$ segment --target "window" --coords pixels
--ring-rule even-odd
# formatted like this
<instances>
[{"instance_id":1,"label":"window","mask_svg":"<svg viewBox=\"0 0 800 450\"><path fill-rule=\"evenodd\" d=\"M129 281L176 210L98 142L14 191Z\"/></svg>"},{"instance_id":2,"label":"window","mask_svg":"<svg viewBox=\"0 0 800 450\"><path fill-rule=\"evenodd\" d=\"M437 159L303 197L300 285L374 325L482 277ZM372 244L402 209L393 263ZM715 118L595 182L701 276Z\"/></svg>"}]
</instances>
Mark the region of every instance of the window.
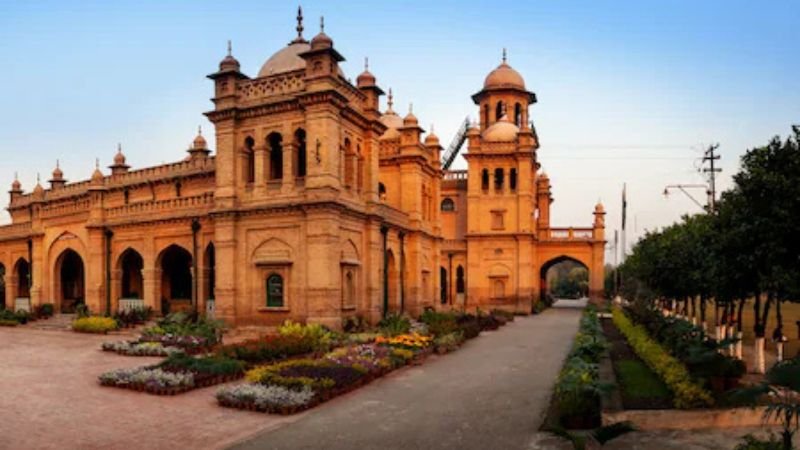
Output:
<instances>
[{"instance_id":1,"label":"window","mask_svg":"<svg viewBox=\"0 0 800 450\"><path fill-rule=\"evenodd\" d=\"M267 307L284 307L284 282L281 276L273 273L267 277L266 284Z\"/></svg>"},{"instance_id":2,"label":"window","mask_svg":"<svg viewBox=\"0 0 800 450\"><path fill-rule=\"evenodd\" d=\"M520 103L516 103L515 108L515 110L514 115L515 113L514 120L515 124L519 127L521 126L522 116L522 108Z\"/></svg>"},{"instance_id":3,"label":"window","mask_svg":"<svg viewBox=\"0 0 800 450\"><path fill-rule=\"evenodd\" d=\"M307 160L306 137L306 132L302 129L298 129L295 133L295 138L297 149L297 164L296 171L297 177L305 177L307 172Z\"/></svg>"},{"instance_id":4,"label":"window","mask_svg":"<svg viewBox=\"0 0 800 450\"><path fill-rule=\"evenodd\" d=\"M483 169L482 174L481 180L482 190L487 191L489 188L489 173L488 169Z\"/></svg>"},{"instance_id":5,"label":"window","mask_svg":"<svg viewBox=\"0 0 800 450\"><path fill-rule=\"evenodd\" d=\"M176 197L181 197L181 191L182 185L180 181L179 181L175 183L175 189Z\"/></svg>"},{"instance_id":6,"label":"window","mask_svg":"<svg viewBox=\"0 0 800 450\"><path fill-rule=\"evenodd\" d=\"M354 308L356 305L356 284L354 270L353 268L348 268L345 272L342 294L342 308Z\"/></svg>"},{"instance_id":7,"label":"window","mask_svg":"<svg viewBox=\"0 0 800 450\"><path fill-rule=\"evenodd\" d=\"M444 212L451 212L455 211L455 206L454 201L450 198L444 198L446 199L442 200L440 209Z\"/></svg>"},{"instance_id":8,"label":"window","mask_svg":"<svg viewBox=\"0 0 800 450\"><path fill-rule=\"evenodd\" d=\"M492 225L492 229L496 230L500 230L504 229L504 211L491 211L492 219L491 223Z\"/></svg>"},{"instance_id":9,"label":"window","mask_svg":"<svg viewBox=\"0 0 800 450\"><path fill-rule=\"evenodd\" d=\"M383 183L379 183L378 188L379 199L382 201L386 201L386 196L387 194L385 185Z\"/></svg>"},{"instance_id":10,"label":"window","mask_svg":"<svg viewBox=\"0 0 800 450\"><path fill-rule=\"evenodd\" d=\"M501 299L505 297L505 281L501 279L495 279L493 285L493 298Z\"/></svg>"},{"instance_id":11,"label":"window","mask_svg":"<svg viewBox=\"0 0 800 450\"><path fill-rule=\"evenodd\" d=\"M465 294L465 272L463 266L459 265L456 271L456 290L457 294Z\"/></svg>"},{"instance_id":12,"label":"window","mask_svg":"<svg viewBox=\"0 0 800 450\"><path fill-rule=\"evenodd\" d=\"M441 304L447 304L448 296L447 270L443 267L440 267L440 300Z\"/></svg>"},{"instance_id":13,"label":"window","mask_svg":"<svg viewBox=\"0 0 800 450\"><path fill-rule=\"evenodd\" d=\"M509 187L511 191L516 191L517 187L517 171L515 168L511 168L509 174Z\"/></svg>"},{"instance_id":14,"label":"window","mask_svg":"<svg viewBox=\"0 0 800 450\"><path fill-rule=\"evenodd\" d=\"M255 183L255 154L254 150L255 142L252 137L247 137L245 140L244 150L245 154L245 178L247 183Z\"/></svg>"},{"instance_id":15,"label":"window","mask_svg":"<svg viewBox=\"0 0 800 450\"><path fill-rule=\"evenodd\" d=\"M497 168L494 172L494 186L495 190L500 191L503 189L504 179L504 170L501 168Z\"/></svg>"},{"instance_id":16,"label":"window","mask_svg":"<svg viewBox=\"0 0 800 450\"><path fill-rule=\"evenodd\" d=\"M283 157L282 140L281 134L275 132L270 134L268 138L270 151L269 150L270 170L270 180L277 180L282 179L283 173L282 169L283 167L282 161Z\"/></svg>"},{"instance_id":17,"label":"window","mask_svg":"<svg viewBox=\"0 0 800 450\"><path fill-rule=\"evenodd\" d=\"M504 114L505 112L505 107L502 101L501 101L497 103L496 108L496 116L495 121L499 121Z\"/></svg>"},{"instance_id":18,"label":"window","mask_svg":"<svg viewBox=\"0 0 800 450\"><path fill-rule=\"evenodd\" d=\"M123 191L124 203L125 205L129 204L130 196L129 188L128 190L127 188Z\"/></svg>"}]
</instances>

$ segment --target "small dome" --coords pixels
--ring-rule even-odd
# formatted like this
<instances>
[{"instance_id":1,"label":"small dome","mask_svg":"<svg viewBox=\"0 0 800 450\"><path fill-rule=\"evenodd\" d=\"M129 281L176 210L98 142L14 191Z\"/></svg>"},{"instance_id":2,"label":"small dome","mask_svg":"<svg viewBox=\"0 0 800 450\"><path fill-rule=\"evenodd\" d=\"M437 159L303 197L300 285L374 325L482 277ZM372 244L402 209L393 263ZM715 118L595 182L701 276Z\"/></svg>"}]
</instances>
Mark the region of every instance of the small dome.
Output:
<instances>
[{"instance_id":1,"label":"small dome","mask_svg":"<svg viewBox=\"0 0 800 450\"><path fill-rule=\"evenodd\" d=\"M439 146L440 146L440 142L438 136L437 136L431 131L426 137L424 142L426 146L430 147Z\"/></svg>"},{"instance_id":2,"label":"small dome","mask_svg":"<svg viewBox=\"0 0 800 450\"><path fill-rule=\"evenodd\" d=\"M200 129L198 129L198 134L194 140L193 143L193 148L199 150L203 150L207 149L207 143L205 139L202 135Z\"/></svg>"},{"instance_id":3,"label":"small dome","mask_svg":"<svg viewBox=\"0 0 800 450\"><path fill-rule=\"evenodd\" d=\"M12 183L11 188L11 190L14 192L20 192L21 190L21 184L20 182L16 177Z\"/></svg>"},{"instance_id":4,"label":"small dome","mask_svg":"<svg viewBox=\"0 0 800 450\"><path fill-rule=\"evenodd\" d=\"M491 142L507 142L516 140L519 130L519 129L516 125L509 121L508 117L505 114L500 120L489 127L484 131L482 136L484 140Z\"/></svg>"},{"instance_id":5,"label":"small dome","mask_svg":"<svg viewBox=\"0 0 800 450\"><path fill-rule=\"evenodd\" d=\"M595 206L595 211L596 213L600 213L604 212L604 207L601 202L598 202Z\"/></svg>"},{"instance_id":6,"label":"small dome","mask_svg":"<svg viewBox=\"0 0 800 450\"><path fill-rule=\"evenodd\" d=\"M126 158L124 154L122 153L121 146L118 146L118 150L114 157L113 161L116 166L122 166L126 164Z\"/></svg>"},{"instance_id":7,"label":"small dome","mask_svg":"<svg viewBox=\"0 0 800 450\"><path fill-rule=\"evenodd\" d=\"M382 124L389 128L393 128L397 129L403 126L403 119L393 111L389 110L381 116L380 121Z\"/></svg>"},{"instance_id":8,"label":"small dome","mask_svg":"<svg viewBox=\"0 0 800 450\"><path fill-rule=\"evenodd\" d=\"M320 33L315 36L311 41L310 46L312 50L328 49L333 47L333 41L328 35L323 32L325 31L320 31Z\"/></svg>"},{"instance_id":9,"label":"small dome","mask_svg":"<svg viewBox=\"0 0 800 450\"><path fill-rule=\"evenodd\" d=\"M98 183L96 182L102 183L104 179L104 175L103 174L97 166L92 175L91 180L94 183Z\"/></svg>"},{"instance_id":10,"label":"small dome","mask_svg":"<svg viewBox=\"0 0 800 450\"><path fill-rule=\"evenodd\" d=\"M59 164L57 162L57 165L52 174L52 179L55 181L59 181L63 179L63 172L60 168Z\"/></svg>"},{"instance_id":11,"label":"small dome","mask_svg":"<svg viewBox=\"0 0 800 450\"><path fill-rule=\"evenodd\" d=\"M524 80L520 74L504 61L495 69L488 74L484 82L484 89L512 88L525 90L525 85Z\"/></svg>"},{"instance_id":12,"label":"small dome","mask_svg":"<svg viewBox=\"0 0 800 450\"><path fill-rule=\"evenodd\" d=\"M357 78L357 87L370 87L376 85L376 79L374 75L367 70L363 71Z\"/></svg>"},{"instance_id":13,"label":"small dome","mask_svg":"<svg viewBox=\"0 0 800 450\"><path fill-rule=\"evenodd\" d=\"M418 125L418 120L411 110L403 119L403 126L414 126Z\"/></svg>"},{"instance_id":14,"label":"small dome","mask_svg":"<svg viewBox=\"0 0 800 450\"><path fill-rule=\"evenodd\" d=\"M38 181L36 185L34 188L33 193L38 196L44 194L44 189L40 183Z\"/></svg>"},{"instance_id":15,"label":"small dome","mask_svg":"<svg viewBox=\"0 0 800 450\"><path fill-rule=\"evenodd\" d=\"M379 140L391 140L398 139L400 138L400 134L397 128L388 128L384 133L384 134L380 136Z\"/></svg>"},{"instance_id":16,"label":"small dome","mask_svg":"<svg viewBox=\"0 0 800 450\"><path fill-rule=\"evenodd\" d=\"M220 71L240 71L240 64L238 60L231 55L229 53L219 64Z\"/></svg>"}]
</instances>

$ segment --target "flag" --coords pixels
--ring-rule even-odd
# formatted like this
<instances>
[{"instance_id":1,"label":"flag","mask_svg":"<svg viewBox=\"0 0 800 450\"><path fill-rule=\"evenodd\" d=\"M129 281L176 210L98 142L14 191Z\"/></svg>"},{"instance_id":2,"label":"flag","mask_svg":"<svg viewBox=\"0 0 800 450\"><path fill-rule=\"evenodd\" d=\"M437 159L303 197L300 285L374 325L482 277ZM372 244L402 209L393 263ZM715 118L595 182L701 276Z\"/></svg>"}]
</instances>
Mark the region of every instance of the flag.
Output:
<instances>
[{"instance_id":1,"label":"flag","mask_svg":"<svg viewBox=\"0 0 800 450\"><path fill-rule=\"evenodd\" d=\"M624 231L626 227L626 212L627 208L626 193L626 184L623 185L622 198L622 223L621 227Z\"/></svg>"}]
</instances>

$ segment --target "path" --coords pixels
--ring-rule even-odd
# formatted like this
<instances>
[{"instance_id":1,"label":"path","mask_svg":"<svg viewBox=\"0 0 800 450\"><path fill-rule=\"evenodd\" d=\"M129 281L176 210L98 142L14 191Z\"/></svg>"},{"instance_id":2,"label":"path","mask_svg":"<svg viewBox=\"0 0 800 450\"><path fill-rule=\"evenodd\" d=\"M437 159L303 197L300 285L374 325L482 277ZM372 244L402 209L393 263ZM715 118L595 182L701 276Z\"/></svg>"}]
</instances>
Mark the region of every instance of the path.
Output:
<instances>
[{"instance_id":1,"label":"path","mask_svg":"<svg viewBox=\"0 0 800 450\"><path fill-rule=\"evenodd\" d=\"M580 310L570 309L549 309L541 315L520 318L497 331L484 333L454 353L440 357L431 357L424 365L396 372L365 387L321 406L300 417L291 425L258 435L254 440L238 445L237 449L381 449L522 449L528 447L542 421L556 377L577 330Z\"/></svg>"}]
</instances>

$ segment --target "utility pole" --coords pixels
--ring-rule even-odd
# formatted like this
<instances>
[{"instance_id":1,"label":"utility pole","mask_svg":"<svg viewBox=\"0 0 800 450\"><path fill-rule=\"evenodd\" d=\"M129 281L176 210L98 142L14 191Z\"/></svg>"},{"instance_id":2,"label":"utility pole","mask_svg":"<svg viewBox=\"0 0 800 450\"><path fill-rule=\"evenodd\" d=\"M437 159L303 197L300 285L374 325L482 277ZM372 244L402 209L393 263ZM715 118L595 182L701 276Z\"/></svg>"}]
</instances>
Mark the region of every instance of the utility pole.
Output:
<instances>
[{"instance_id":1,"label":"utility pole","mask_svg":"<svg viewBox=\"0 0 800 450\"><path fill-rule=\"evenodd\" d=\"M703 173L709 173L709 187L710 185L709 194L709 212L713 214L716 209L716 187L715 183L716 179L716 174L722 171L720 167L715 167L715 161L719 160L722 157L719 155L715 155L715 151L719 148L719 144L713 144L715 145L710 145L703 158L703 165L704 167L707 160L710 166L709 168L703 167Z\"/></svg>"}]
</instances>

